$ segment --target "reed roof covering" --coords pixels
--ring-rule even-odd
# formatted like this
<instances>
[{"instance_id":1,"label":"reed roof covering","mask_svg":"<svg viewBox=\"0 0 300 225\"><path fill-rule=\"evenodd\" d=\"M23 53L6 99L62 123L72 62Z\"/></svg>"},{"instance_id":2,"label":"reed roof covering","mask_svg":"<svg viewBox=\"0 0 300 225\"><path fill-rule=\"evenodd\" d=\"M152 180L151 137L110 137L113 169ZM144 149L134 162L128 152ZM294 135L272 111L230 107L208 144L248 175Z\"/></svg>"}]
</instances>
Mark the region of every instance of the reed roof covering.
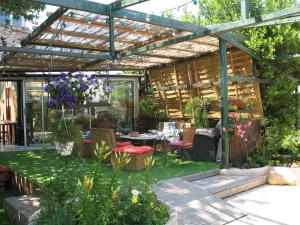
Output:
<instances>
[{"instance_id":1,"label":"reed roof covering","mask_svg":"<svg viewBox=\"0 0 300 225\"><path fill-rule=\"evenodd\" d=\"M165 41L178 38L192 33L167 27L159 26L148 23L138 22L126 19L114 18L114 36L115 50L118 57L114 60L109 59L103 60L74 57L42 55L23 53L8 53L2 63L2 70L7 72L58 71L93 70L112 70L135 69L145 69L154 67L209 53L214 52L218 50L218 38L207 36L179 43L157 48L153 50L147 50L141 53L125 55L128 51L151 44L159 45ZM21 41L23 47L55 51L60 51L76 53L110 54L110 42L109 17L105 15L94 14L76 10L67 9L48 26L43 29L34 37L25 43L26 38Z\"/></svg>"}]
</instances>

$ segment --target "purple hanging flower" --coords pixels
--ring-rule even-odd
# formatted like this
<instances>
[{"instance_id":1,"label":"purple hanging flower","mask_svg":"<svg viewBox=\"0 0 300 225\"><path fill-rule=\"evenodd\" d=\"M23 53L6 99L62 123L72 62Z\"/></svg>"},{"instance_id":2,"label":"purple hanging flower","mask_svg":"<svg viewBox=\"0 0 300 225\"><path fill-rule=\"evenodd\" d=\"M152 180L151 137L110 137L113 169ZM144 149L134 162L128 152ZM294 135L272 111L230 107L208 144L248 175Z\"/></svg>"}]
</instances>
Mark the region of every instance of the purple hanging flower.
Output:
<instances>
[{"instance_id":1,"label":"purple hanging flower","mask_svg":"<svg viewBox=\"0 0 300 225\"><path fill-rule=\"evenodd\" d=\"M48 83L47 84L44 89L44 90L48 92L50 96L49 106L52 107L63 105L67 105L73 108L76 102L84 101L88 99L93 95L99 90L100 90L100 86L98 81L94 75L87 75L83 73L73 74L70 72L67 73L61 73L58 78L50 79L48 78L44 80Z\"/></svg>"}]
</instances>

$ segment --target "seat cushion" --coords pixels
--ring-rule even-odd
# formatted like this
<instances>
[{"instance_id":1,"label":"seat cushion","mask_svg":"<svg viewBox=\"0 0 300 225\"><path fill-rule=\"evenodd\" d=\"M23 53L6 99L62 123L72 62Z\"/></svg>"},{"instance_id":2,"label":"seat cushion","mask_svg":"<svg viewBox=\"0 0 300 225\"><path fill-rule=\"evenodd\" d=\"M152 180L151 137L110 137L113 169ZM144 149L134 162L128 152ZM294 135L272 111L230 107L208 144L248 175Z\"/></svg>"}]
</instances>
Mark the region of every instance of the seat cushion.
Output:
<instances>
[{"instance_id":1,"label":"seat cushion","mask_svg":"<svg viewBox=\"0 0 300 225\"><path fill-rule=\"evenodd\" d=\"M152 147L148 146L138 146L128 145L126 146L112 149L113 152L126 152L132 154L141 154L155 150Z\"/></svg>"},{"instance_id":2,"label":"seat cushion","mask_svg":"<svg viewBox=\"0 0 300 225\"><path fill-rule=\"evenodd\" d=\"M128 145L132 145L131 141L127 141L125 142L117 142L117 147L124 147Z\"/></svg>"},{"instance_id":3,"label":"seat cushion","mask_svg":"<svg viewBox=\"0 0 300 225\"><path fill-rule=\"evenodd\" d=\"M82 142L84 144L91 144L92 142L92 140L90 139L83 139Z\"/></svg>"},{"instance_id":4,"label":"seat cushion","mask_svg":"<svg viewBox=\"0 0 300 225\"><path fill-rule=\"evenodd\" d=\"M185 148L189 148L193 147L193 143L191 142L185 142L177 140L176 141L170 142L169 145L171 147Z\"/></svg>"}]
</instances>

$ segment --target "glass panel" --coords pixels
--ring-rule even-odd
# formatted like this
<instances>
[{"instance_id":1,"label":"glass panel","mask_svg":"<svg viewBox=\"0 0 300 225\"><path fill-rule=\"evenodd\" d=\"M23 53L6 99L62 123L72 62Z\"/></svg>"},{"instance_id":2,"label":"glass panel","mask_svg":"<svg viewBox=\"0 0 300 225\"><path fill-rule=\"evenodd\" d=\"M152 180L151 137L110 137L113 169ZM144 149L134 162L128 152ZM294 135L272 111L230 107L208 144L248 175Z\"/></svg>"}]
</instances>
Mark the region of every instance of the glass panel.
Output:
<instances>
[{"instance_id":1,"label":"glass panel","mask_svg":"<svg viewBox=\"0 0 300 225\"><path fill-rule=\"evenodd\" d=\"M97 106L91 107L92 123L92 127L97 128L112 128L117 131L124 131L124 130L128 132L132 130L133 124L134 107L133 106L133 81L114 81L109 81L113 89L111 93L106 95L103 97L96 97L92 99L92 102L97 102Z\"/></svg>"},{"instance_id":2,"label":"glass panel","mask_svg":"<svg viewBox=\"0 0 300 225\"><path fill-rule=\"evenodd\" d=\"M25 82L25 99L26 121L27 144L27 145L38 144L42 144L43 142L44 137L43 130L43 117L42 112L43 106L42 108L43 99L42 82L36 82L32 81L34 82Z\"/></svg>"}]
</instances>

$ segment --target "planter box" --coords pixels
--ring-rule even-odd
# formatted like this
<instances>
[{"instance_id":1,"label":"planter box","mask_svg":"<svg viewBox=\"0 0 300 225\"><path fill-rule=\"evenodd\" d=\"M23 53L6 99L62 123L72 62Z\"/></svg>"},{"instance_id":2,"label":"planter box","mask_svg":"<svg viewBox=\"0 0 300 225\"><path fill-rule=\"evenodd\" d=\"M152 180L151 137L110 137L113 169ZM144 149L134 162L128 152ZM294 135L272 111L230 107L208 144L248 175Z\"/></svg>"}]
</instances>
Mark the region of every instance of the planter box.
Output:
<instances>
[{"instance_id":1,"label":"planter box","mask_svg":"<svg viewBox=\"0 0 300 225\"><path fill-rule=\"evenodd\" d=\"M9 181L11 176L11 172L9 168L3 165L0 165L0 186L3 185L7 184Z\"/></svg>"}]
</instances>

